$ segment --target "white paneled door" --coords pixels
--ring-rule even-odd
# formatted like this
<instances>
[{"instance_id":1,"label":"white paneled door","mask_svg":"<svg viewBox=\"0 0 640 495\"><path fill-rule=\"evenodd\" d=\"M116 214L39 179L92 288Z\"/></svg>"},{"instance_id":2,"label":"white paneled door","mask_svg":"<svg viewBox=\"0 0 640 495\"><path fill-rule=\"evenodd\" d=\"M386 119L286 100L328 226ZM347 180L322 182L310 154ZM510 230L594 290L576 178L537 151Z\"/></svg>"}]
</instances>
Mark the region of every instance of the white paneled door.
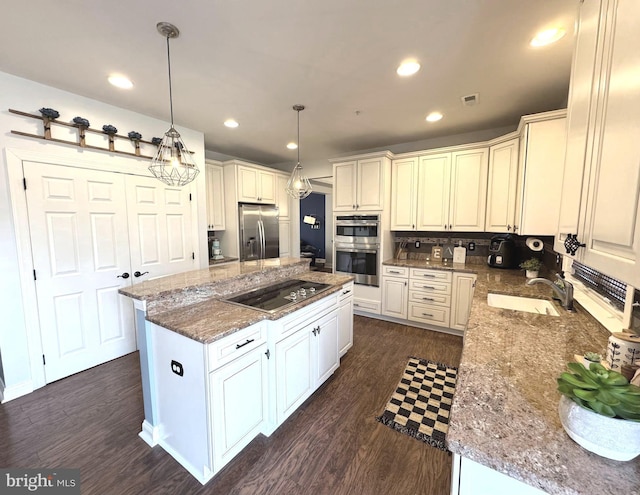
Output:
<instances>
[{"instance_id":1,"label":"white paneled door","mask_svg":"<svg viewBox=\"0 0 640 495\"><path fill-rule=\"evenodd\" d=\"M136 350L136 342L133 309L130 299L118 294L119 288L154 278L194 269L189 189L166 186L155 178L35 162L24 161L23 166L27 187L26 192L40 330L47 383L97 365Z\"/></svg>"},{"instance_id":2,"label":"white paneled door","mask_svg":"<svg viewBox=\"0 0 640 495\"><path fill-rule=\"evenodd\" d=\"M125 297L118 294L118 288L129 284L130 265L125 188L125 177L119 174L24 161L24 173L28 186L26 191L33 259L38 312L45 363L45 376L48 383L136 350L132 305Z\"/></svg>"}]
</instances>

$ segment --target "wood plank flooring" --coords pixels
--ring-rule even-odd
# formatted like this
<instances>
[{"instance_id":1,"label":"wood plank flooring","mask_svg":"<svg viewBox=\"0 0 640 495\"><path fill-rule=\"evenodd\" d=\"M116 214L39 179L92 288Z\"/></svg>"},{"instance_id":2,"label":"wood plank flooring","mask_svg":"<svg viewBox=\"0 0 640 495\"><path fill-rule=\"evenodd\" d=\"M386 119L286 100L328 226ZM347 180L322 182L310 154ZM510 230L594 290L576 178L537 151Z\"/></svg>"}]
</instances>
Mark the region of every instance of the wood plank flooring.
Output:
<instances>
[{"instance_id":1,"label":"wood plank flooring","mask_svg":"<svg viewBox=\"0 0 640 495\"><path fill-rule=\"evenodd\" d=\"M159 447L151 448L137 436L143 419L138 352L51 384L28 395L0 406L0 467L57 467L80 468L82 494L122 494L347 495L447 495L450 489L451 459L449 455L376 422L401 375L409 355L440 361L453 366L459 365L463 339L454 336L356 316L354 327L354 347L344 356L337 372L270 437L259 436L211 481L203 486Z\"/></svg>"}]
</instances>

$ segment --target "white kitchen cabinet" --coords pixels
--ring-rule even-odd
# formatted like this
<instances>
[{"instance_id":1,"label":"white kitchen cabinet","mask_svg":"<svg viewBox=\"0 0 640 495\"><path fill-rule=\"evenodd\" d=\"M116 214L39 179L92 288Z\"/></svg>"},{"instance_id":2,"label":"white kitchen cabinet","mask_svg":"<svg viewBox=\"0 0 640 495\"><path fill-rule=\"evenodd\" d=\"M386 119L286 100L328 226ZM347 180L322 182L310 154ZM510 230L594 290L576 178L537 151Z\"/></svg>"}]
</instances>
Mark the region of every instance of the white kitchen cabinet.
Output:
<instances>
[{"instance_id":1,"label":"white kitchen cabinet","mask_svg":"<svg viewBox=\"0 0 640 495\"><path fill-rule=\"evenodd\" d=\"M338 311L338 344L339 356L340 358L345 355L348 350L353 346L353 313L354 283L350 282L343 286L342 290L340 293L338 302L339 306Z\"/></svg>"},{"instance_id":2,"label":"white kitchen cabinet","mask_svg":"<svg viewBox=\"0 0 640 495\"><path fill-rule=\"evenodd\" d=\"M408 280L409 272L408 268L400 267L383 266L382 281L382 305L381 314L402 319L407 319L408 297L409 290L408 285Z\"/></svg>"},{"instance_id":3,"label":"white kitchen cabinet","mask_svg":"<svg viewBox=\"0 0 640 495\"><path fill-rule=\"evenodd\" d=\"M274 204L276 203L276 175L272 172L257 168L240 165L237 169L237 174L238 202L244 202Z\"/></svg>"},{"instance_id":4,"label":"white kitchen cabinet","mask_svg":"<svg viewBox=\"0 0 640 495\"><path fill-rule=\"evenodd\" d=\"M289 220L280 218L279 221L279 257L291 257L291 224Z\"/></svg>"},{"instance_id":5,"label":"white kitchen cabinet","mask_svg":"<svg viewBox=\"0 0 640 495\"><path fill-rule=\"evenodd\" d=\"M555 235L557 228L562 184L560 178L563 174L566 145L566 119L564 110L522 117L524 124L520 140L519 174L516 203L515 232L520 235Z\"/></svg>"},{"instance_id":6,"label":"white kitchen cabinet","mask_svg":"<svg viewBox=\"0 0 640 495\"><path fill-rule=\"evenodd\" d=\"M224 189L223 166L206 161L205 165L206 181L207 213L207 229L217 231L225 230L225 202Z\"/></svg>"},{"instance_id":7,"label":"white kitchen cabinet","mask_svg":"<svg viewBox=\"0 0 640 495\"><path fill-rule=\"evenodd\" d=\"M477 275L470 273L454 272L452 283L452 297L450 317L450 327L458 330L465 331L468 322Z\"/></svg>"},{"instance_id":8,"label":"white kitchen cabinet","mask_svg":"<svg viewBox=\"0 0 640 495\"><path fill-rule=\"evenodd\" d=\"M278 207L279 215L280 220L285 219L289 219L290 215L290 204L291 198L288 194L286 190L286 186L289 179L289 175L282 175L278 174L276 177L276 206Z\"/></svg>"},{"instance_id":9,"label":"white kitchen cabinet","mask_svg":"<svg viewBox=\"0 0 640 495\"><path fill-rule=\"evenodd\" d=\"M384 209L385 195L385 188L390 186L385 183L388 179L389 153L383 155L369 156L333 163L334 187L334 203L333 207L334 212L355 211L380 211Z\"/></svg>"},{"instance_id":10,"label":"white kitchen cabinet","mask_svg":"<svg viewBox=\"0 0 640 495\"><path fill-rule=\"evenodd\" d=\"M440 231L484 231L488 157L487 147L450 152L427 154L419 157L401 158L393 162L392 175L391 230Z\"/></svg>"},{"instance_id":11,"label":"white kitchen cabinet","mask_svg":"<svg viewBox=\"0 0 640 495\"><path fill-rule=\"evenodd\" d=\"M576 235L579 242L586 245L577 249L576 259L593 268L637 287L640 283L638 260L640 253L640 216L638 212L640 197L640 103L636 86L630 83L640 63L640 54L637 49L640 33L637 28L640 14L635 4L616 0L586 0L580 7L578 42L570 86L569 114L570 118L567 157L567 172L564 177L562 210L555 249L564 253L563 242L568 234ZM575 219L576 209L578 213L577 223ZM566 229L576 227L575 231Z\"/></svg>"},{"instance_id":12,"label":"white kitchen cabinet","mask_svg":"<svg viewBox=\"0 0 640 495\"><path fill-rule=\"evenodd\" d=\"M485 225L485 232L500 232L513 233L515 223L516 195L518 180L519 139L516 138L491 146L489 150L489 161L486 220Z\"/></svg>"},{"instance_id":13,"label":"white kitchen cabinet","mask_svg":"<svg viewBox=\"0 0 640 495\"><path fill-rule=\"evenodd\" d=\"M268 420L268 385L267 344L263 344L210 374L211 414L211 424L213 428L213 457L214 471L217 472L245 447L256 436L263 431L264 426Z\"/></svg>"},{"instance_id":14,"label":"white kitchen cabinet","mask_svg":"<svg viewBox=\"0 0 640 495\"><path fill-rule=\"evenodd\" d=\"M452 480L451 487L451 495L543 495L545 492L469 459L454 453L453 458Z\"/></svg>"}]
</instances>

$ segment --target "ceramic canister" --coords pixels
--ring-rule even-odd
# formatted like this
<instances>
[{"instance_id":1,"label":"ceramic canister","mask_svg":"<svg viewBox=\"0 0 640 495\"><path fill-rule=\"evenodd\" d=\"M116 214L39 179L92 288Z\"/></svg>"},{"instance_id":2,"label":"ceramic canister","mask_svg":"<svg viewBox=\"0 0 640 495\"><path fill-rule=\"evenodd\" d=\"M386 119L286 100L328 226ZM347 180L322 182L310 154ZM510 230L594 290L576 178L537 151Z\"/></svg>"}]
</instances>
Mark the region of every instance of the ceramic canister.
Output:
<instances>
[{"instance_id":1,"label":"ceramic canister","mask_svg":"<svg viewBox=\"0 0 640 495\"><path fill-rule=\"evenodd\" d=\"M622 364L633 364L640 359L640 336L629 332L620 332L614 334L609 337L607 349L606 360L612 369L620 372Z\"/></svg>"}]
</instances>

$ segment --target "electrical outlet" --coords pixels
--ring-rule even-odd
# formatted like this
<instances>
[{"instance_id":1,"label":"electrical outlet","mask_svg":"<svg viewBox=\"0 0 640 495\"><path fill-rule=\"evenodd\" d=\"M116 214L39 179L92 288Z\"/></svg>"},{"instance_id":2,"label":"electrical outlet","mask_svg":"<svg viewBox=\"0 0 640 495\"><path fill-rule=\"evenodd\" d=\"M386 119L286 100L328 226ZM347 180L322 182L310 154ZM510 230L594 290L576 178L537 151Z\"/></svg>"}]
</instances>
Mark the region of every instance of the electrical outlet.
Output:
<instances>
[{"instance_id":1,"label":"electrical outlet","mask_svg":"<svg viewBox=\"0 0 640 495\"><path fill-rule=\"evenodd\" d=\"M421 245L420 241L415 241L415 248L418 249L420 248L420 243Z\"/></svg>"},{"instance_id":2,"label":"electrical outlet","mask_svg":"<svg viewBox=\"0 0 640 495\"><path fill-rule=\"evenodd\" d=\"M475 243L476 242L469 242L468 245L468 250L470 251L474 251L476 246Z\"/></svg>"},{"instance_id":3,"label":"electrical outlet","mask_svg":"<svg viewBox=\"0 0 640 495\"><path fill-rule=\"evenodd\" d=\"M182 364L172 359L171 364L171 368L173 372L179 376L183 376L184 372Z\"/></svg>"}]
</instances>

